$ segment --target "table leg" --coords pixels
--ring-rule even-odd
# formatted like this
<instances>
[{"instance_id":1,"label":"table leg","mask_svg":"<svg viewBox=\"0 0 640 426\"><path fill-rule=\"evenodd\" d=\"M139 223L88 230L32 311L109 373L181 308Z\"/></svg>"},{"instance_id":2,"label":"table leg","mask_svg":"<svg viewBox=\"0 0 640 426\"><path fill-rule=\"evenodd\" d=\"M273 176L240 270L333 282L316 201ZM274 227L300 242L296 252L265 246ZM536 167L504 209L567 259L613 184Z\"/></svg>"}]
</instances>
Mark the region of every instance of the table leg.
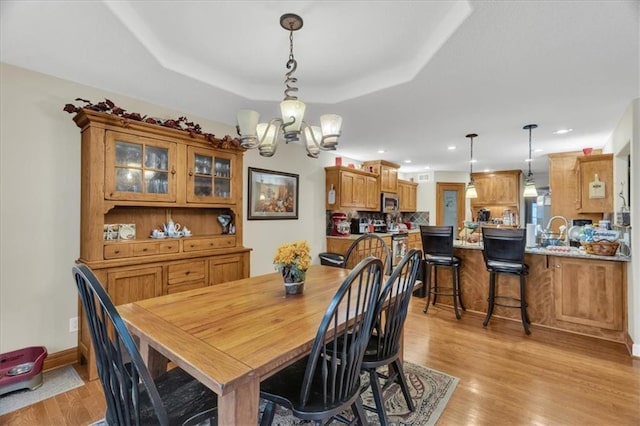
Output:
<instances>
[{"instance_id":1,"label":"table leg","mask_svg":"<svg viewBox=\"0 0 640 426\"><path fill-rule=\"evenodd\" d=\"M226 394L219 396L218 401L218 424L222 426L253 425L259 423L258 415L259 413L259 379L255 375L252 379L247 381L241 385L237 386L235 390Z\"/></svg>"},{"instance_id":2,"label":"table leg","mask_svg":"<svg viewBox=\"0 0 640 426\"><path fill-rule=\"evenodd\" d=\"M139 339L139 350L143 360L144 360L150 373L153 379L167 371L168 360L156 350L152 347L146 339Z\"/></svg>"}]
</instances>

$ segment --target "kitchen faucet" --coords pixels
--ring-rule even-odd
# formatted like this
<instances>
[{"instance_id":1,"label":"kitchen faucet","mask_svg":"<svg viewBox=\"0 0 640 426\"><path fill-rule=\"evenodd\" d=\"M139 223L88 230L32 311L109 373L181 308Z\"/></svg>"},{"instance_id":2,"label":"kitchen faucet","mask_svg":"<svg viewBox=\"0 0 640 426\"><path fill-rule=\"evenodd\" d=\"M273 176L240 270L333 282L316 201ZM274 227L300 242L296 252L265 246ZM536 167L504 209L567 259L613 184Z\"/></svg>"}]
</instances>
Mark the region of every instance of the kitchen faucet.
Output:
<instances>
[{"instance_id":1,"label":"kitchen faucet","mask_svg":"<svg viewBox=\"0 0 640 426\"><path fill-rule=\"evenodd\" d=\"M564 233L564 245L569 247L568 226L568 222L566 218L562 216L554 216L550 218L545 230L545 233L549 235L552 233L551 224L556 219L560 219L565 223L559 227L559 239Z\"/></svg>"}]
</instances>

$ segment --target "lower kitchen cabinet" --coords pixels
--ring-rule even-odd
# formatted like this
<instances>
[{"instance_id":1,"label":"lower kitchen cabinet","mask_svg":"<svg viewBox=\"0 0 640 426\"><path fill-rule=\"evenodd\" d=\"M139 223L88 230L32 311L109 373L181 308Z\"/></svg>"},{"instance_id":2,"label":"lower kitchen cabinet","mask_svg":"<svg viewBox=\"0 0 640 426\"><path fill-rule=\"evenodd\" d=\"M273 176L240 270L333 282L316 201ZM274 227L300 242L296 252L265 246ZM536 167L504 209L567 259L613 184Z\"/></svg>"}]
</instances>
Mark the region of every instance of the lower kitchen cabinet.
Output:
<instances>
[{"instance_id":1,"label":"lower kitchen cabinet","mask_svg":"<svg viewBox=\"0 0 640 426\"><path fill-rule=\"evenodd\" d=\"M218 256L209 260L209 281L210 285L220 284L225 282L238 280L249 276L249 268L248 257L246 258L242 255L230 255L228 256Z\"/></svg>"},{"instance_id":2,"label":"lower kitchen cabinet","mask_svg":"<svg viewBox=\"0 0 640 426\"><path fill-rule=\"evenodd\" d=\"M162 266L151 266L142 268L119 268L107 272L107 291L114 304L118 305L162 295L163 290L162 281Z\"/></svg>"},{"instance_id":3,"label":"lower kitchen cabinet","mask_svg":"<svg viewBox=\"0 0 640 426\"><path fill-rule=\"evenodd\" d=\"M624 263L596 260L586 261L567 257L550 257L549 262L553 270L553 280L555 304L555 315L557 320L612 330L623 330L624 308L623 282L624 276Z\"/></svg>"}]
</instances>

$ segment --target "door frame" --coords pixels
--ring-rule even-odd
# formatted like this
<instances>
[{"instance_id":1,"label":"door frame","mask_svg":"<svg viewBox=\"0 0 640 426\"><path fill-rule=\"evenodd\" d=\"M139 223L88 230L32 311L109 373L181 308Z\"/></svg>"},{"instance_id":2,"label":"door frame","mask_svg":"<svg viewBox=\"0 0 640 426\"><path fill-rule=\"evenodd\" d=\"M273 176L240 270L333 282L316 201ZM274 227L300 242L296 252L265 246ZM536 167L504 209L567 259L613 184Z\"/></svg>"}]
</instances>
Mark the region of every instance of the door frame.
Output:
<instances>
[{"instance_id":1,"label":"door frame","mask_svg":"<svg viewBox=\"0 0 640 426\"><path fill-rule=\"evenodd\" d=\"M444 224L444 203L442 202L444 199L444 191L457 191L458 195L457 200L458 210L457 208L458 224L458 228L456 232L454 232L454 236L457 236L464 226L466 202L465 193L465 183L443 182L436 182L436 225L440 226Z\"/></svg>"}]
</instances>

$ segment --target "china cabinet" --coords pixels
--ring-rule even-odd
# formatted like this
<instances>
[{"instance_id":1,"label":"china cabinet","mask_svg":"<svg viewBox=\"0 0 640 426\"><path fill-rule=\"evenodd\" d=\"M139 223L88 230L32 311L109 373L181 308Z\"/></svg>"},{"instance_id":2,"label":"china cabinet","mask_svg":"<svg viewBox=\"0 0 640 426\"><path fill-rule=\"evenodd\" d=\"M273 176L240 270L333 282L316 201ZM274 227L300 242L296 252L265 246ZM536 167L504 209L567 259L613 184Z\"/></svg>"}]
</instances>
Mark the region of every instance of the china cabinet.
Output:
<instances>
[{"instance_id":1,"label":"china cabinet","mask_svg":"<svg viewBox=\"0 0 640 426\"><path fill-rule=\"evenodd\" d=\"M398 193L400 205L400 212L415 212L417 209L417 188L418 184L413 182L398 179Z\"/></svg>"},{"instance_id":2,"label":"china cabinet","mask_svg":"<svg viewBox=\"0 0 640 426\"><path fill-rule=\"evenodd\" d=\"M202 135L191 136L188 132L119 117L110 114L81 109L73 119L81 129L81 236L79 261L88 265L105 286L116 305L248 277L250 249L243 246L242 211L242 172L244 150L225 139L206 140ZM79 354L80 361L87 364L90 379L96 378L95 361L84 314L80 311ZM171 221L175 224L175 239L162 233L163 225ZM223 227L218 219L222 215L231 216L233 228Z\"/></svg>"}]
</instances>

